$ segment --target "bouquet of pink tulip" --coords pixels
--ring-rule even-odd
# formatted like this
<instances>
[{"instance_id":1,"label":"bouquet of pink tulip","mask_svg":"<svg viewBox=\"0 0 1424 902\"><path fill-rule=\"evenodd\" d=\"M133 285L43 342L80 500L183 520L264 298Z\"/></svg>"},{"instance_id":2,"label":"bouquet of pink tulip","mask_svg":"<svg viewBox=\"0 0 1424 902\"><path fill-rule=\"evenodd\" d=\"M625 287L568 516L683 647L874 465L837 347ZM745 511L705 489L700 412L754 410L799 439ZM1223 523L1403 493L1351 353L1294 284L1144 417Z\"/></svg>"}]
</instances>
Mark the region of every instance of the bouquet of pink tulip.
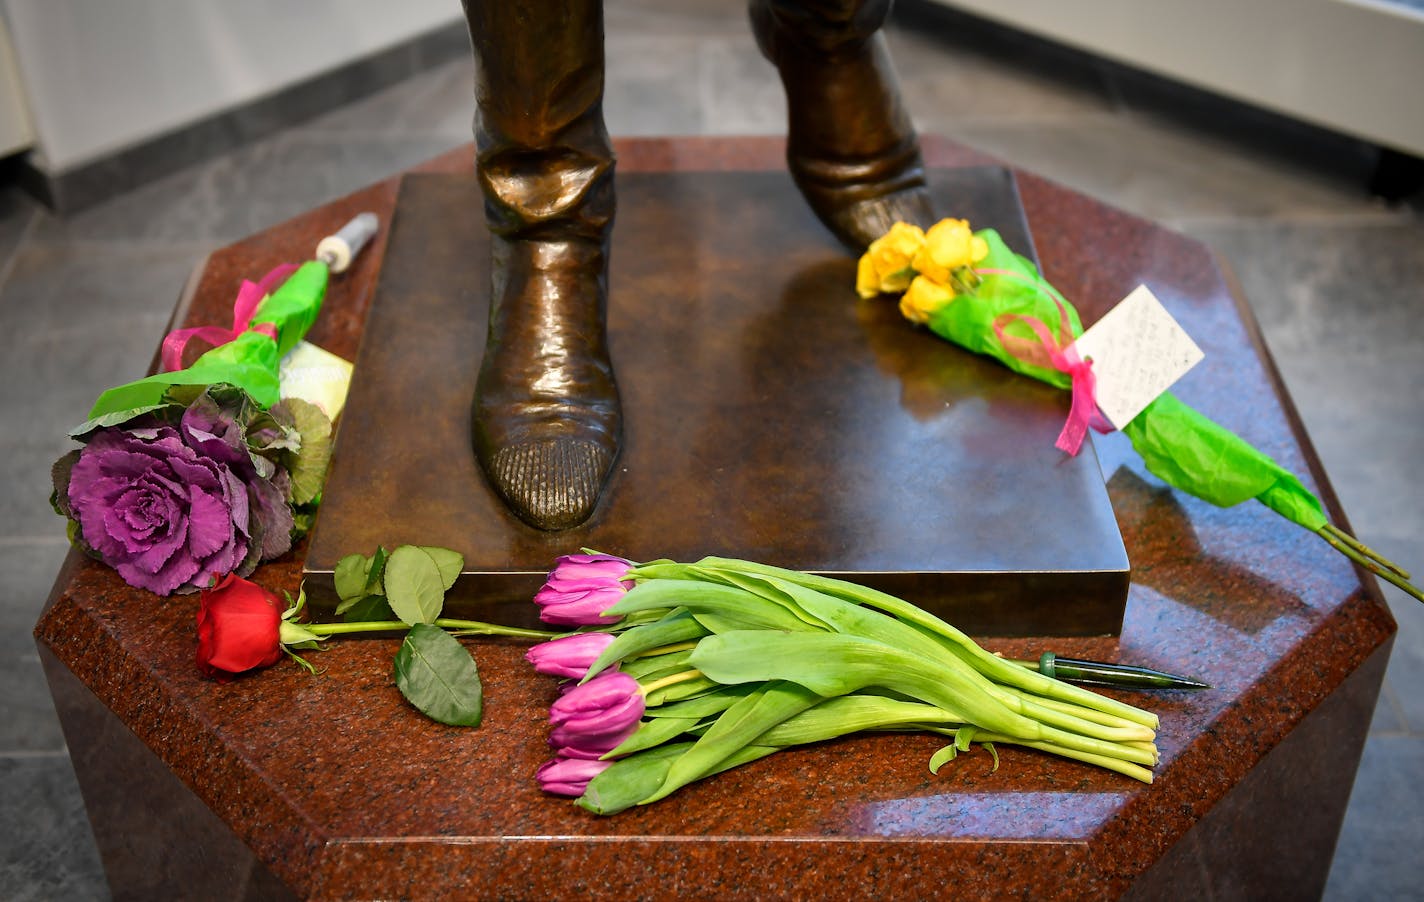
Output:
<instances>
[{"instance_id":1,"label":"bouquet of pink tulip","mask_svg":"<svg viewBox=\"0 0 1424 902\"><path fill-rule=\"evenodd\" d=\"M661 799L693 781L772 754L780 749L866 730L929 731L954 739L928 762L932 772L974 743L1020 745L1098 765L1148 783L1157 757L1154 714L1037 673L987 652L951 625L894 596L839 580L742 561L708 557L692 565L661 561L638 565L603 554L562 557L535 599L546 623L592 627L536 646L526 656L539 672L569 680L550 710L552 759L536 775L546 792L578 798L578 804L594 813L611 814Z\"/></svg>"}]
</instances>

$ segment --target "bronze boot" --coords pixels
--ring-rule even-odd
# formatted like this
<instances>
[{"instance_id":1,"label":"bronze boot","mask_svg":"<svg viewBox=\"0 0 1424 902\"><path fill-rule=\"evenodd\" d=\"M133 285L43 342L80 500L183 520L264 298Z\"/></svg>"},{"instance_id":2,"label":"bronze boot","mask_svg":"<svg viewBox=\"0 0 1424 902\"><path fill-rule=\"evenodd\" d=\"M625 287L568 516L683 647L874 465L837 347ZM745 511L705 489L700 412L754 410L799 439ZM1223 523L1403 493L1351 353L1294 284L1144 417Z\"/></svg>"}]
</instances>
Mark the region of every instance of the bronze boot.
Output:
<instances>
[{"instance_id":1,"label":"bronze boot","mask_svg":"<svg viewBox=\"0 0 1424 902\"><path fill-rule=\"evenodd\" d=\"M492 279L489 330L474 401L472 444L490 484L519 518L538 529L555 530L578 526L592 514L619 451L621 408L606 339L608 240L614 214L613 152L602 118L603 48L601 4L596 0L465 0L477 65L477 169L492 237Z\"/></svg>"},{"instance_id":2,"label":"bronze boot","mask_svg":"<svg viewBox=\"0 0 1424 902\"><path fill-rule=\"evenodd\" d=\"M858 252L900 220L927 227L933 219L917 137L902 102L883 36L878 33L889 12L891 0L750 0L750 16L761 51L777 68L786 91L788 106L788 164L794 180L818 217L845 245Z\"/></svg>"}]
</instances>

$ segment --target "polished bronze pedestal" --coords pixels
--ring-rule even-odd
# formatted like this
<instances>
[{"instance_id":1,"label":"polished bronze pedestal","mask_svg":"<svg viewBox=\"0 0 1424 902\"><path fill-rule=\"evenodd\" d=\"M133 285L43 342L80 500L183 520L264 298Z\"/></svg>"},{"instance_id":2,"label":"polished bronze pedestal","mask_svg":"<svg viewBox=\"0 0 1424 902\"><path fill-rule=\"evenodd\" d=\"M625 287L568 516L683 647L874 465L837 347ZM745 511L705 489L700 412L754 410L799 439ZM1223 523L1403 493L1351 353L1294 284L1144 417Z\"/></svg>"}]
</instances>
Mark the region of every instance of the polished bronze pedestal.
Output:
<instances>
[{"instance_id":1,"label":"polished bronze pedestal","mask_svg":"<svg viewBox=\"0 0 1424 902\"><path fill-rule=\"evenodd\" d=\"M1105 635L1119 632L1128 584L1128 563L1093 448L1069 458L1053 446L1068 409L1067 393L1013 374L905 322L891 297L859 301L854 292L855 262L811 215L783 172L673 172L624 175L620 180L620 218L614 232L609 328L625 413L624 448L595 516L578 529L549 534L512 516L483 477L468 448L470 405L488 308L488 241L472 176L410 174L402 183L387 253L306 566L308 591L315 604L335 607L331 573L341 556L409 543L451 547L466 556L449 608L483 619L532 624L536 609L528 603L555 557L587 546L639 560L718 554L845 576L908 598L980 635ZM1012 175L1000 167L966 167L931 174L940 207L1000 231L1011 246L1033 253Z\"/></svg>"}]
</instances>

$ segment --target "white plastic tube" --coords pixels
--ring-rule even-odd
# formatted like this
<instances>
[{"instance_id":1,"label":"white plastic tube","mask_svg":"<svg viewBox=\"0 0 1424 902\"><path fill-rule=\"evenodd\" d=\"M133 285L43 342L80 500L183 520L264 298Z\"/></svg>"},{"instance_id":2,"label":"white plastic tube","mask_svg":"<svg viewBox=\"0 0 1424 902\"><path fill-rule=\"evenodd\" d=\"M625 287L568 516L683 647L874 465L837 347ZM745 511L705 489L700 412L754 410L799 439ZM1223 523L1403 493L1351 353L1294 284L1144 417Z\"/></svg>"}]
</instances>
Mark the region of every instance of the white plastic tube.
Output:
<instances>
[{"instance_id":1,"label":"white plastic tube","mask_svg":"<svg viewBox=\"0 0 1424 902\"><path fill-rule=\"evenodd\" d=\"M336 234L325 237L318 244L315 255L317 259L327 264L332 273L341 273L348 268L352 260L377 232L379 227L378 217L372 212L362 212L339 230Z\"/></svg>"}]
</instances>

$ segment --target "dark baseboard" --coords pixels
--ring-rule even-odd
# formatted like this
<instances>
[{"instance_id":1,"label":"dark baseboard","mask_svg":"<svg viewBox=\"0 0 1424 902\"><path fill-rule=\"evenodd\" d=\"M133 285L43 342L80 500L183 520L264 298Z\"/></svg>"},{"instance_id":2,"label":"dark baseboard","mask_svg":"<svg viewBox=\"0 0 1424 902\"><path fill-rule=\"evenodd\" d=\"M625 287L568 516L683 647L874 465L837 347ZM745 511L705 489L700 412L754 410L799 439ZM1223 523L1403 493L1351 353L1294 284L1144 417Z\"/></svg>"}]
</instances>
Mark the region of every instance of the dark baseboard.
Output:
<instances>
[{"instance_id":1,"label":"dark baseboard","mask_svg":"<svg viewBox=\"0 0 1424 902\"><path fill-rule=\"evenodd\" d=\"M368 96L413 75L471 53L465 24L460 22L431 31L253 101L146 140L98 160L66 171L52 173L35 166L27 154L14 161L12 181L59 214L75 212L194 164L199 163L345 104Z\"/></svg>"}]
</instances>

